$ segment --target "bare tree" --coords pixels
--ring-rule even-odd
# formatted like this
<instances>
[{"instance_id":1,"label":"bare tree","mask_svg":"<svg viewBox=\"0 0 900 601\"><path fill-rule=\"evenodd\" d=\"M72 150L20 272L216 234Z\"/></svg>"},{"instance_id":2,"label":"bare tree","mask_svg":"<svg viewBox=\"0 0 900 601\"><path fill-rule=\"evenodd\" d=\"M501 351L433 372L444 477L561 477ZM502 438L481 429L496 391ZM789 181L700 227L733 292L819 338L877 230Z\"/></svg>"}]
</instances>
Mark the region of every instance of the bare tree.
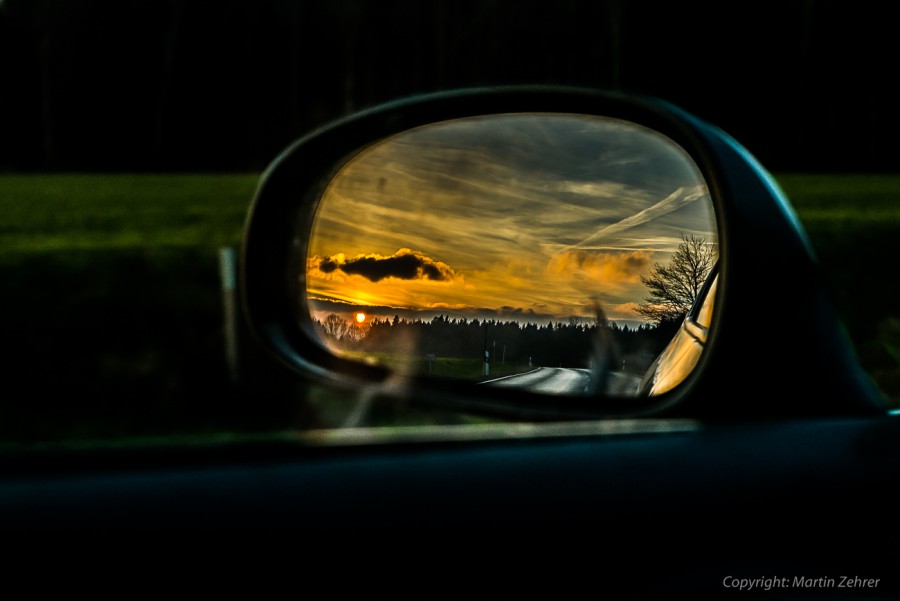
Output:
<instances>
[{"instance_id":1,"label":"bare tree","mask_svg":"<svg viewBox=\"0 0 900 601\"><path fill-rule=\"evenodd\" d=\"M639 314L657 323L669 320L680 320L687 314L697 298L717 258L716 245L708 241L705 237L681 234L682 240L667 267L655 264L649 275L640 277L649 290L649 296L635 309Z\"/></svg>"},{"instance_id":2,"label":"bare tree","mask_svg":"<svg viewBox=\"0 0 900 601\"><path fill-rule=\"evenodd\" d=\"M358 342L364 338L368 332L369 324L363 325L347 320L336 314L329 314L324 321L316 321L316 325L318 329L325 337L345 343Z\"/></svg>"},{"instance_id":3,"label":"bare tree","mask_svg":"<svg viewBox=\"0 0 900 601\"><path fill-rule=\"evenodd\" d=\"M326 336L336 340L340 340L347 336L351 326L351 324L336 314L329 314L323 322L321 322L321 329Z\"/></svg>"}]
</instances>

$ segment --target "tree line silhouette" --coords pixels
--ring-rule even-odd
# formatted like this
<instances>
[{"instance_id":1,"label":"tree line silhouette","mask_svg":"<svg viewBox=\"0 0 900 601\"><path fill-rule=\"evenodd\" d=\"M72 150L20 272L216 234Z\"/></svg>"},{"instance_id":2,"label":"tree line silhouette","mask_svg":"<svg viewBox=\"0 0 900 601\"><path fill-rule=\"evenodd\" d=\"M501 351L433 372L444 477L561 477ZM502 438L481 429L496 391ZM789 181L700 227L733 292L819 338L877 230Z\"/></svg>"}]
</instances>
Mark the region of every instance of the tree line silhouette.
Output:
<instances>
[{"instance_id":1,"label":"tree line silhouette","mask_svg":"<svg viewBox=\"0 0 900 601\"><path fill-rule=\"evenodd\" d=\"M601 307L596 306L596 319L572 316L567 320L541 324L511 320L454 318L442 314L426 319L405 320L396 315L391 319L375 318L366 323L364 313L356 313L357 321L347 320L332 312L323 320L315 320L316 329L333 345L345 350L436 357L480 359L495 363L532 366L587 368L595 361L606 362L607 371L629 371L642 374L675 335L687 313L695 303L717 259L717 247L702 236L682 234L680 244L667 265L656 264L649 274L640 277L650 294L636 310L651 321L632 328L607 320Z\"/></svg>"},{"instance_id":2,"label":"tree line silhouette","mask_svg":"<svg viewBox=\"0 0 900 601\"><path fill-rule=\"evenodd\" d=\"M420 319L408 320L395 316L391 319L375 318L363 325L348 321L336 314L329 314L325 319L315 321L318 332L332 345L342 350L399 354L414 354L439 358L458 358L481 359L488 353L489 362L511 365L589 368L595 346L602 336L608 336L615 350L608 369L642 373L671 339L679 326L678 319L663 319L657 324L645 324L635 327L609 322L601 325L595 320L576 317L544 324L527 322L458 318L440 315L428 320Z\"/></svg>"}]
</instances>

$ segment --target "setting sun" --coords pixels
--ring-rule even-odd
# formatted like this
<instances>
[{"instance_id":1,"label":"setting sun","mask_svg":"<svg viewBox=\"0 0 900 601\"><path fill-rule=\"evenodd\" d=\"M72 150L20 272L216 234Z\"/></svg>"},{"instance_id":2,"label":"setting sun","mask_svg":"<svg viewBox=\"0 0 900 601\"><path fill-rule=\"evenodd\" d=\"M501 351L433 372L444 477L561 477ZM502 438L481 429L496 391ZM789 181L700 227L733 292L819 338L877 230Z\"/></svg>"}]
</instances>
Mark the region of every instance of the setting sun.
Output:
<instances>
[{"instance_id":1,"label":"setting sun","mask_svg":"<svg viewBox=\"0 0 900 601\"><path fill-rule=\"evenodd\" d=\"M357 313L356 312L355 318L357 323L361 323L360 324L364 322L366 318L365 314L361 312Z\"/></svg>"}]
</instances>

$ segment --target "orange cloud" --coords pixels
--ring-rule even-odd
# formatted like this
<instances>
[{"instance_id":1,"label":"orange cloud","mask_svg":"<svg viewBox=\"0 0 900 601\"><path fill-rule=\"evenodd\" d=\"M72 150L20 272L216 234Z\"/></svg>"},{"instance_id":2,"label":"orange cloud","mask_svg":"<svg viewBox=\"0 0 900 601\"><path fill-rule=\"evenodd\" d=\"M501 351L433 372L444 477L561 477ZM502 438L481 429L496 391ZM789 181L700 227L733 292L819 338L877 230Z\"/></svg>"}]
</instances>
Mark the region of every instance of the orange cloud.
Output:
<instances>
[{"instance_id":1,"label":"orange cloud","mask_svg":"<svg viewBox=\"0 0 900 601\"><path fill-rule=\"evenodd\" d=\"M640 281L640 277L648 268L652 259L652 252L644 251L618 252L592 252L580 250L568 250L554 255L547 264L546 269L548 274L560 276L578 273L590 279L608 283L636 283Z\"/></svg>"}]
</instances>

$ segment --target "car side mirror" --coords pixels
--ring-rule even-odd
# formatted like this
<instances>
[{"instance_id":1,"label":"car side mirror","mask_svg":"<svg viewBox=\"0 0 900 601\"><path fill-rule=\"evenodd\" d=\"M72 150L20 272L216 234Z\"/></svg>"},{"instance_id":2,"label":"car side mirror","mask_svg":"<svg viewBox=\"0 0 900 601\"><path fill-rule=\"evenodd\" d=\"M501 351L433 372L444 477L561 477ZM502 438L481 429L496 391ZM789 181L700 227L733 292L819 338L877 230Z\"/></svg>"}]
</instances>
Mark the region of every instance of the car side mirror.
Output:
<instances>
[{"instance_id":1,"label":"car side mirror","mask_svg":"<svg viewBox=\"0 0 900 601\"><path fill-rule=\"evenodd\" d=\"M674 142L652 130L622 120L596 116L550 113L518 113L461 118L418 127L376 142L349 159L324 188L307 235L306 267L294 275L298 320L312 319L321 344L337 356L385 367L405 376L441 376L556 395L636 396L641 378L668 341L668 321L685 318L717 258L717 232L707 186L691 158Z\"/></svg>"},{"instance_id":2,"label":"car side mirror","mask_svg":"<svg viewBox=\"0 0 900 601\"><path fill-rule=\"evenodd\" d=\"M820 283L813 253L790 207L772 179L744 149L722 132L659 100L563 87L463 91L419 97L378 107L319 130L292 145L267 169L254 202L245 234L243 292L248 321L263 345L285 364L305 376L348 388L370 388L421 401L549 419L649 415L772 415L871 411L879 406L877 396L860 371ZM766 319L764 298L788 299L797 310L781 325ZM778 357L788 357L792 373L816 373L815 378L792 377L787 392L767 370Z\"/></svg>"}]
</instances>

